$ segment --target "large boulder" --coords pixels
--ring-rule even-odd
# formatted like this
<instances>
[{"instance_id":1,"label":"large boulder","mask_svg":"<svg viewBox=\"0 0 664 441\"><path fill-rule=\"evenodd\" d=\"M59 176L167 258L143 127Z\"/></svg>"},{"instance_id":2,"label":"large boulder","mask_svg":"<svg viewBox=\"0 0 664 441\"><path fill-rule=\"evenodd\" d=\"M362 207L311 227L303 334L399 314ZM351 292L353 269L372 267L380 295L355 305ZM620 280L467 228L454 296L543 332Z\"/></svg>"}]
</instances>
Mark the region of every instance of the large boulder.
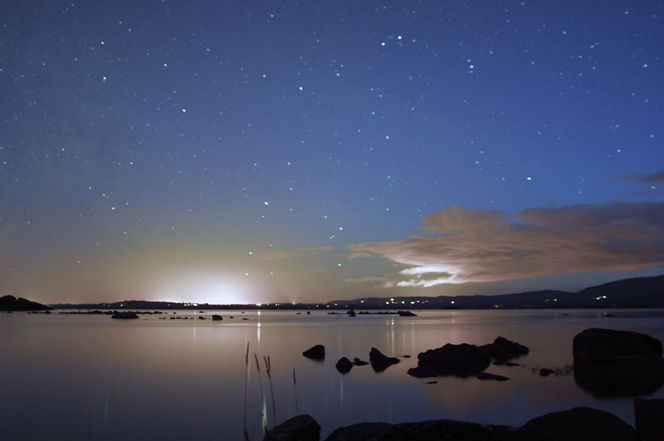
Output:
<instances>
[{"instance_id":1,"label":"large boulder","mask_svg":"<svg viewBox=\"0 0 664 441\"><path fill-rule=\"evenodd\" d=\"M452 375L466 377L474 375L486 369L490 365L492 357L480 350L477 346L463 343L458 345L447 344L440 348L427 350L428 351L418 354L418 367L427 368L428 371L434 370L441 375Z\"/></svg>"},{"instance_id":2,"label":"large boulder","mask_svg":"<svg viewBox=\"0 0 664 441\"><path fill-rule=\"evenodd\" d=\"M656 440L664 440L664 399L645 399L637 398L634 400L635 416L635 426L637 434L645 441Z\"/></svg>"},{"instance_id":3,"label":"large boulder","mask_svg":"<svg viewBox=\"0 0 664 441\"><path fill-rule=\"evenodd\" d=\"M311 348L303 352L303 356L307 357L312 359L321 360L325 358L325 347L322 345L316 345Z\"/></svg>"},{"instance_id":4,"label":"large boulder","mask_svg":"<svg viewBox=\"0 0 664 441\"><path fill-rule=\"evenodd\" d=\"M533 419L529 421L519 429L519 433L525 436L529 434L545 437L552 441L629 441L638 439L635 429L613 414L608 412L587 407L577 407L566 411L554 412Z\"/></svg>"},{"instance_id":5,"label":"large boulder","mask_svg":"<svg viewBox=\"0 0 664 441\"><path fill-rule=\"evenodd\" d=\"M397 358L393 357L388 357L383 354L377 349L372 347L370 353L370 362L375 372L380 372L384 371L388 367L401 361Z\"/></svg>"},{"instance_id":6,"label":"large boulder","mask_svg":"<svg viewBox=\"0 0 664 441\"><path fill-rule=\"evenodd\" d=\"M664 359L662 359L662 345L660 341L648 335L629 331L591 328L580 333L573 339L574 370L575 382L594 395L600 397L607 397L630 396L652 393L664 385Z\"/></svg>"},{"instance_id":7,"label":"large boulder","mask_svg":"<svg viewBox=\"0 0 664 441\"><path fill-rule=\"evenodd\" d=\"M662 344L660 341L648 335L635 332L595 328L589 328L574 337L573 342L573 354L575 362L585 361L600 362L610 362L618 357L631 356L639 356L653 361L662 358L663 351Z\"/></svg>"},{"instance_id":8,"label":"large boulder","mask_svg":"<svg viewBox=\"0 0 664 441\"><path fill-rule=\"evenodd\" d=\"M420 422L393 424L383 423L361 423L345 427L338 428L327 437L325 441L450 441L545 441L547 438L531 434L520 434L516 429L509 426L497 425L488 425L450 420L433 420Z\"/></svg>"},{"instance_id":9,"label":"large boulder","mask_svg":"<svg viewBox=\"0 0 664 441\"><path fill-rule=\"evenodd\" d=\"M320 436L321 426L309 415L299 415L290 419L268 431L264 437L264 441L320 441Z\"/></svg>"}]
</instances>

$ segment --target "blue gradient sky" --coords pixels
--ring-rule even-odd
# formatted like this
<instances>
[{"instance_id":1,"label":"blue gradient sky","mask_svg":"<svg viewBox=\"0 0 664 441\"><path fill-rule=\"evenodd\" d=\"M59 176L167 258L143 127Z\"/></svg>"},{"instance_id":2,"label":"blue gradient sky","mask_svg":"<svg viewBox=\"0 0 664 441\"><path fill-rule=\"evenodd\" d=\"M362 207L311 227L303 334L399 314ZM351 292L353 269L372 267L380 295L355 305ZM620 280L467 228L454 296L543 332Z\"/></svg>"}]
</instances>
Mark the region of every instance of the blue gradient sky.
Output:
<instances>
[{"instance_id":1,"label":"blue gradient sky","mask_svg":"<svg viewBox=\"0 0 664 441\"><path fill-rule=\"evenodd\" d=\"M664 6L663 2L425 1L136 1L116 0L87 2L11 1L0 6L0 125L0 295L15 295L46 303L115 301L137 299L224 303L309 302L362 297L416 295L495 294L547 288L571 290L626 277L658 275L664 272L664 163L663 86Z\"/></svg>"}]
</instances>

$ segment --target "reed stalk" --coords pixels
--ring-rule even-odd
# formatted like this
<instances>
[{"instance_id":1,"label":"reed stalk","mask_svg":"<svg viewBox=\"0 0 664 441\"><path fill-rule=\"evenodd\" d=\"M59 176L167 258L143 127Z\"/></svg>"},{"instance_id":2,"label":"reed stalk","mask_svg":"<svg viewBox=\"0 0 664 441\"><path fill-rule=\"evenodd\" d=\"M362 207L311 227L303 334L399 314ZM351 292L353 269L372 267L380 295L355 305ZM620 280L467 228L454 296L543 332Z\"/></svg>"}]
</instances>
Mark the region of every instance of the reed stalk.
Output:
<instances>
[{"instance_id":1,"label":"reed stalk","mask_svg":"<svg viewBox=\"0 0 664 441\"><path fill-rule=\"evenodd\" d=\"M268 430L267 425L267 421L266 412L264 411L265 407L265 401L262 384L262 379L260 371L260 366L258 358L255 352L254 356L257 368L259 380L261 396L262 413L262 424L265 434ZM269 377L269 372L268 375Z\"/></svg>"},{"instance_id":2,"label":"reed stalk","mask_svg":"<svg viewBox=\"0 0 664 441\"><path fill-rule=\"evenodd\" d=\"M244 408L244 441L250 441L249 435L247 429L247 393L248 389L249 367L249 342L247 342L247 346L245 358L245 385Z\"/></svg>"},{"instance_id":3,"label":"reed stalk","mask_svg":"<svg viewBox=\"0 0 664 441\"><path fill-rule=\"evenodd\" d=\"M270 358L268 355L267 357L263 356L266 367L266 370L270 385L270 389L273 409L273 427L276 426L276 409L273 390L273 386L271 376L271 365Z\"/></svg>"},{"instance_id":4,"label":"reed stalk","mask_svg":"<svg viewBox=\"0 0 664 441\"><path fill-rule=\"evenodd\" d=\"M294 391L295 399L296 411L296 415L299 415L299 411L297 395L296 382L296 377L295 368L293 368L293 377Z\"/></svg>"}]
</instances>

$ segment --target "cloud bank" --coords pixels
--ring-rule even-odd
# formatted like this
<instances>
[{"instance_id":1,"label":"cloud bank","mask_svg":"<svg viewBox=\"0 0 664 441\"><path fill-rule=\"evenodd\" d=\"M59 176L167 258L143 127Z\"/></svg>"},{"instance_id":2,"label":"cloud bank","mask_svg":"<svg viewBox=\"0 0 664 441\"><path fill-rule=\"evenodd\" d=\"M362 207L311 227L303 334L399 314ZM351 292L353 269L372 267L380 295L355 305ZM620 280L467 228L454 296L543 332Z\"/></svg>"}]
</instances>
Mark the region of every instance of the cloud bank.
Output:
<instances>
[{"instance_id":1,"label":"cloud bank","mask_svg":"<svg viewBox=\"0 0 664 441\"><path fill-rule=\"evenodd\" d=\"M490 210L475 210L456 206L422 217L422 233L401 241L371 242L348 245L352 253L372 253L408 267L388 279L383 286L426 287L446 283L487 282L536 277L550 274L588 272L630 271L664 263L664 203L616 203L604 205L578 205L559 208L538 208L512 213Z\"/></svg>"}]
</instances>

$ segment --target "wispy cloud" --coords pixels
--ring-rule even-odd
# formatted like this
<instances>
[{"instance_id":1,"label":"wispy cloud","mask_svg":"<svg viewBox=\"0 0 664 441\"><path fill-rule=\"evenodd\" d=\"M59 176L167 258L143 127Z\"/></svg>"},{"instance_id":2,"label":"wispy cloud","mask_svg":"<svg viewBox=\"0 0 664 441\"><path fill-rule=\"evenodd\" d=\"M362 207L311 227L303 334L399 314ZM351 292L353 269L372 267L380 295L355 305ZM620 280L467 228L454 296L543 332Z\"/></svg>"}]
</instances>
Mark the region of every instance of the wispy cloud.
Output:
<instances>
[{"instance_id":1,"label":"wispy cloud","mask_svg":"<svg viewBox=\"0 0 664 441\"><path fill-rule=\"evenodd\" d=\"M474 210L456 206L424 216L422 220L423 233L401 241L371 242L349 245L351 252L376 254L408 267L391 277L383 286L415 286L424 287L447 283L486 282L535 277L551 274L585 272L627 271L664 263L664 203L615 203L604 205L580 205L558 208L538 208L512 213L490 210Z\"/></svg>"},{"instance_id":2,"label":"wispy cloud","mask_svg":"<svg viewBox=\"0 0 664 441\"><path fill-rule=\"evenodd\" d=\"M273 250L275 251L253 252L250 256L250 261L262 261L260 262L269 261L282 260L304 256L300 253L291 251Z\"/></svg>"},{"instance_id":3,"label":"wispy cloud","mask_svg":"<svg viewBox=\"0 0 664 441\"><path fill-rule=\"evenodd\" d=\"M311 252L311 253L315 255L316 254L323 251L328 251L334 249L334 246L323 246L319 247L306 247L298 248L298 250Z\"/></svg>"},{"instance_id":4,"label":"wispy cloud","mask_svg":"<svg viewBox=\"0 0 664 441\"><path fill-rule=\"evenodd\" d=\"M658 173L646 174L629 174L621 175L620 178L624 180L634 181L639 183L646 184L660 183L664 183L664 172L656 172Z\"/></svg>"}]
</instances>

